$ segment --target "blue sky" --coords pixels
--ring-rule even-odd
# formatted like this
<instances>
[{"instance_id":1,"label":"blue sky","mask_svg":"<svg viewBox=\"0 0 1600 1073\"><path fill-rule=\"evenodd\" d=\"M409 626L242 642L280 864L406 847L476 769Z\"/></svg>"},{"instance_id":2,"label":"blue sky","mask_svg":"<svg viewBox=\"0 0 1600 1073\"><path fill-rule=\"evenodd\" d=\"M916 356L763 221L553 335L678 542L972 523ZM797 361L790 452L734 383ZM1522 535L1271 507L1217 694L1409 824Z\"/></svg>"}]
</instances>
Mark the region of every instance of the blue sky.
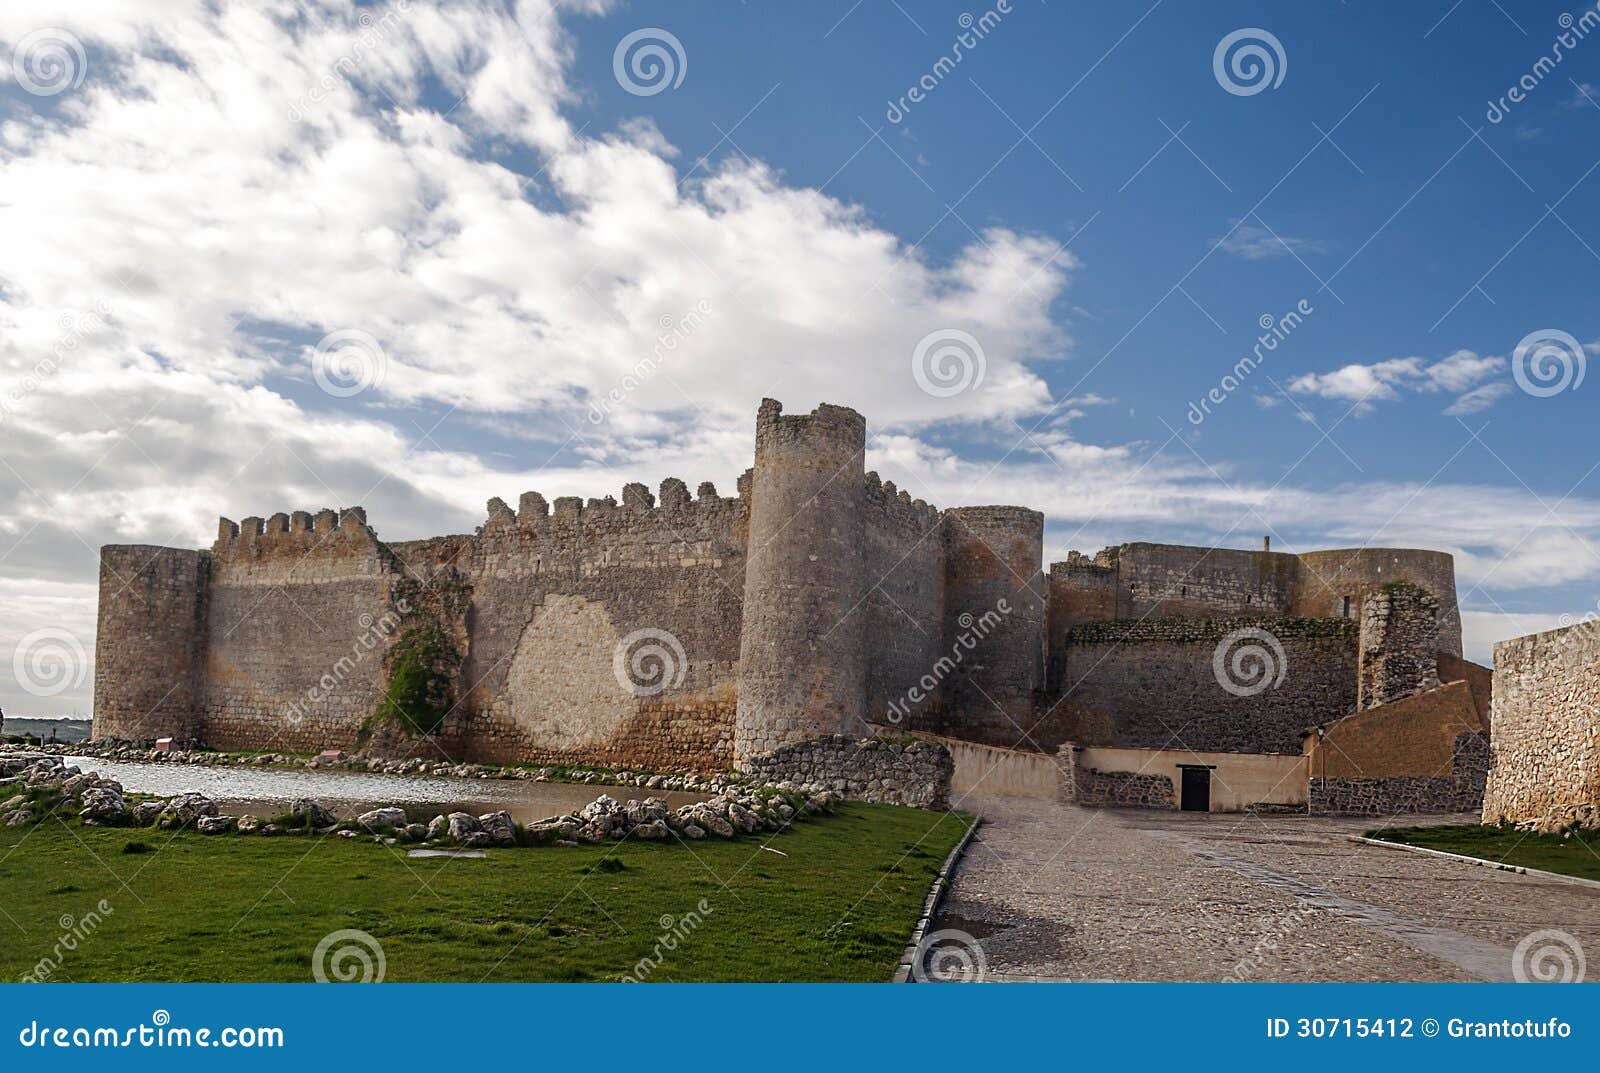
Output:
<instances>
[{"instance_id":1,"label":"blue sky","mask_svg":"<svg viewBox=\"0 0 1600 1073\"><path fill-rule=\"evenodd\" d=\"M1600 40L1581 39L1552 67L1563 15L1595 10L1539 3L1038 3L603 3L274 1L220 13L195 0L148 5L22 0L0 18L0 331L5 468L0 468L0 649L65 660L46 696L0 675L0 704L20 715L86 711L92 683L94 550L109 541L201 546L217 518L361 503L383 537L470 530L490 495L618 494L625 480L714 479L727 492L748 461L755 402L774 394L792 410L841 401L868 415L873 467L938 505L1016 501L1047 512L1049 557L1136 539L1299 549L1364 544L1439 547L1458 555L1470 655L1487 660L1493 639L1556 626L1600 607L1600 452L1589 433L1600 384L1576 379L1600 339L1592 292L1600 274ZM954 332L977 348L981 381L930 393L914 374L919 345ZM671 65L659 92L629 92L617 75L618 44L638 31ZM1269 85L1215 72L1219 42L1260 45ZM1272 319L1309 309L1241 383L1220 387ZM1530 336L1540 345L1521 358L1553 376L1518 386L1516 349ZM990 28L950 66L964 14ZM1485 113L1527 75L1525 99ZM927 77L923 100L899 101Z\"/></svg>"}]
</instances>

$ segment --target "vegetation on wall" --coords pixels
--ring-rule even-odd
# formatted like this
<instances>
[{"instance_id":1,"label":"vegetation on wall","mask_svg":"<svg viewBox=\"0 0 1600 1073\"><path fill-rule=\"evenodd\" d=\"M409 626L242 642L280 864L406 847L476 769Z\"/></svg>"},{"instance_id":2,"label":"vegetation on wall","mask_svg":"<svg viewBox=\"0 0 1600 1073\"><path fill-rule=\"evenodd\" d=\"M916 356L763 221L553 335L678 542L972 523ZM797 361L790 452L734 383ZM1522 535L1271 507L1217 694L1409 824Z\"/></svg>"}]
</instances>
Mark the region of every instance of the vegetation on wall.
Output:
<instances>
[{"instance_id":1,"label":"vegetation on wall","mask_svg":"<svg viewBox=\"0 0 1600 1073\"><path fill-rule=\"evenodd\" d=\"M388 684L376 714L376 720L398 723L417 733L433 734L438 732L455 701L455 678L460 666L460 656L438 625L428 624L406 630L390 651Z\"/></svg>"}]
</instances>

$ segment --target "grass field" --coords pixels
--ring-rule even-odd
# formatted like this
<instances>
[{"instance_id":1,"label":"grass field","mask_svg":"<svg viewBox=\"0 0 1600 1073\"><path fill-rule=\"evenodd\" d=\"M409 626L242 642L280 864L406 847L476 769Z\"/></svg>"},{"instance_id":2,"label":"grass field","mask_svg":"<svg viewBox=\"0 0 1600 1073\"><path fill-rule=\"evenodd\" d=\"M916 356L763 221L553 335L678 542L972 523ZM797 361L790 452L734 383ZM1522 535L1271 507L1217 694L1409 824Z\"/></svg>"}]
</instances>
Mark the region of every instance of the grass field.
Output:
<instances>
[{"instance_id":1,"label":"grass field","mask_svg":"<svg viewBox=\"0 0 1600 1073\"><path fill-rule=\"evenodd\" d=\"M325 936L343 929L362 930L378 940L388 981L604 981L635 973L655 981L882 981L890 978L939 867L970 821L963 816L851 803L778 836L680 844L626 842L573 849L492 849L484 859L407 858L402 848L339 838L210 836L145 829L96 829L50 821L36 829L0 830L0 979L14 982L50 958L55 981L310 981L314 951ZM90 929L86 923L103 899L109 910Z\"/></svg>"},{"instance_id":2,"label":"grass field","mask_svg":"<svg viewBox=\"0 0 1600 1073\"><path fill-rule=\"evenodd\" d=\"M1371 837L1509 864L1591 879L1600 880L1600 831L1582 831L1566 839L1559 835L1539 835L1491 826L1462 825L1435 827L1389 828L1370 832Z\"/></svg>"}]
</instances>

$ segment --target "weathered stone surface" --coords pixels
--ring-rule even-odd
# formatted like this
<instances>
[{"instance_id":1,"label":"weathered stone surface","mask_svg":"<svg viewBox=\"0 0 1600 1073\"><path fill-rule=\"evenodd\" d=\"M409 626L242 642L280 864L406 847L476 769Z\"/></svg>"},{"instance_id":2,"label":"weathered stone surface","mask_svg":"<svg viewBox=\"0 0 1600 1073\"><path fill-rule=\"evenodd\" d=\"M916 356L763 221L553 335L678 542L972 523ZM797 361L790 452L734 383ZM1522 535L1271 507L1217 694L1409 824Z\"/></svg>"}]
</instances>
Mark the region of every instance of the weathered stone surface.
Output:
<instances>
[{"instance_id":1,"label":"weathered stone surface","mask_svg":"<svg viewBox=\"0 0 1600 1073\"><path fill-rule=\"evenodd\" d=\"M852 799L934 809L947 809L954 763L947 748L929 741L898 742L834 735L782 747L769 755L752 757L738 765L738 770L763 783L791 784L803 792L835 790Z\"/></svg>"},{"instance_id":2,"label":"weathered stone surface","mask_svg":"<svg viewBox=\"0 0 1600 1073\"><path fill-rule=\"evenodd\" d=\"M513 845L516 841L516 826L508 812L503 810L478 816L478 820L484 833L488 835L494 845Z\"/></svg>"},{"instance_id":3,"label":"weathered stone surface","mask_svg":"<svg viewBox=\"0 0 1600 1073\"><path fill-rule=\"evenodd\" d=\"M1562 629L1501 642L1495 646L1491 757L1481 818L1487 823L1510 821L1551 829L1570 821L1582 805L1600 805L1600 621L1587 621Z\"/></svg>"},{"instance_id":4,"label":"weathered stone surface","mask_svg":"<svg viewBox=\"0 0 1600 1073\"><path fill-rule=\"evenodd\" d=\"M83 794L80 806L80 817L84 822L92 825L113 826L125 822L128 817L128 811L122 793L108 788L94 788L88 790Z\"/></svg>"},{"instance_id":5,"label":"weathered stone surface","mask_svg":"<svg viewBox=\"0 0 1600 1073\"><path fill-rule=\"evenodd\" d=\"M311 827L320 828L334 825L337 821L338 817L317 798L296 799L290 806L290 815L297 817L304 817Z\"/></svg>"},{"instance_id":6,"label":"weathered stone surface","mask_svg":"<svg viewBox=\"0 0 1600 1073\"><path fill-rule=\"evenodd\" d=\"M196 822L197 829L204 834L217 834L226 833L234 829L236 822L234 817L222 815L200 817Z\"/></svg>"},{"instance_id":7,"label":"weathered stone surface","mask_svg":"<svg viewBox=\"0 0 1600 1073\"><path fill-rule=\"evenodd\" d=\"M402 828L406 826L407 818L405 811L400 808L391 806L372 810L358 816L357 821L361 826L371 831L376 831L392 828Z\"/></svg>"}]
</instances>

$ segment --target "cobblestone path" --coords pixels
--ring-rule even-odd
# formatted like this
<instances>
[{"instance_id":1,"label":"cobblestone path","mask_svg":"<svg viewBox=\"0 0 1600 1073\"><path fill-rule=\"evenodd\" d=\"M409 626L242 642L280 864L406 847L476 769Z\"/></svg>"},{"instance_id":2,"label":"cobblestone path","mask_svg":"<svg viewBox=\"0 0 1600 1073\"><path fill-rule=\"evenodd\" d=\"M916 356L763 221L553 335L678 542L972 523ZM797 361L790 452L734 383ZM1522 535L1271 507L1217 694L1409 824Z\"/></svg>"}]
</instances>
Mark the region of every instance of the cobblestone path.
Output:
<instances>
[{"instance_id":1,"label":"cobblestone path","mask_svg":"<svg viewBox=\"0 0 1600 1073\"><path fill-rule=\"evenodd\" d=\"M1587 978L1600 980L1600 889L1520 875L1349 841L1377 824L1369 819L1092 810L1047 802L992 798L969 800L962 805L987 819L969 849L934 927L965 932L977 940L990 980L1297 981L1459 981L1512 979L1514 950L1527 935L1549 928L1567 932L1594 961ZM1470 817L1434 817L1427 822L1466 822Z\"/></svg>"}]
</instances>

